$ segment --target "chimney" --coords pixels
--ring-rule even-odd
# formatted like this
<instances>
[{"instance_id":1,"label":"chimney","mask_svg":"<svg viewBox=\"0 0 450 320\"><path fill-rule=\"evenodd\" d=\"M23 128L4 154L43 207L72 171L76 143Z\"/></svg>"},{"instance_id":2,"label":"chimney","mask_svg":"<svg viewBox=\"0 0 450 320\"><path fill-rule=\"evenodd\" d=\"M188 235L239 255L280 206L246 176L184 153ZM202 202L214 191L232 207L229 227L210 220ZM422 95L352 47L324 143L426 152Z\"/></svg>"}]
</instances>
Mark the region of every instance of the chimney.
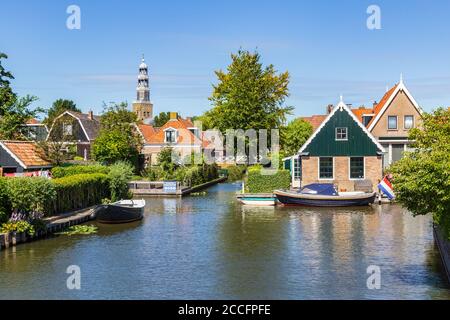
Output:
<instances>
[{"instance_id":1,"label":"chimney","mask_svg":"<svg viewBox=\"0 0 450 320\"><path fill-rule=\"evenodd\" d=\"M334 107L334 105L333 104L329 104L326 109L326 113L329 114L331 113Z\"/></svg>"},{"instance_id":2,"label":"chimney","mask_svg":"<svg viewBox=\"0 0 450 320\"><path fill-rule=\"evenodd\" d=\"M91 110L89 110L88 113L88 117L91 121L92 120L94 119L93 115L93 111Z\"/></svg>"},{"instance_id":3,"label":"chimney","mask_svg":"<svg viewBox=\"0 0 450 320\"><path fill-rule=\"evenodd\" d=\"M375 107L378 103L379 102L375 101L373 103L373 107Z\"/></svg>"},{"instance_id":4,"label":"chimney","mask_svg":"<svg viewBox=\"0 0 450 320\"><path fill-rule=\"evenodd\" d=\"M177 120L178 118L178 113L176 112L170 112L170 120Z\"/></svg>"}]
</instances>

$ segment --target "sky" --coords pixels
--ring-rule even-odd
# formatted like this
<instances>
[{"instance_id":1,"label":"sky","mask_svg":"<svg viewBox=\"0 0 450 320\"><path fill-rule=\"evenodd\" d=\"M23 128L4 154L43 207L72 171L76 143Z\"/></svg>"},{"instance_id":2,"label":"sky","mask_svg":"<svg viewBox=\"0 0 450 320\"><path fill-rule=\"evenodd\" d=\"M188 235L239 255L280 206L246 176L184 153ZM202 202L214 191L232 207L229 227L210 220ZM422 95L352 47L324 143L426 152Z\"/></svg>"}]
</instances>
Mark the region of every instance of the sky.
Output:
<instances>
[{"instance_id":1,"label":"sky","mask_svg":"<svg viewBox=\"0 0 450 320\"><path fill-rule=\"evenodd\" d=\"M379 101L388 88L398 82L402 72L406 86L424 110L429 111L439 106L450 106L450 25L447 21L450 14L450 1L388 0L305 1L225 0L143 1L57 0L24 1L2 0L0 4L0 51L10 56L3 64L16 77L11 86L20 95L32 94L40 99L33 105L47 108L58 98L72 99L85 112L91 109L96 113L101 113L103 103L127 101L130 105L135 97L138 66L143 53L149 66L151 94L155 114L166 111L176 111L185 116L198 115L212 107L208 99L216 82L214 70L225 69L231 60L230 54L242 49L260 52L264 65L273 64L279 72L290 71L290 95L285 104L295 107L294 116L324 114L326 104L337 103L341 94L347 104L371 106L374 101ZM66 11L71 4L79 6L81 13L81 29L69 30L65 24L70 15ZM366 11L371 4L380 7L381 29L370 30L367 26L367 19L372 15Z\"/></svg>"}]
</instances>

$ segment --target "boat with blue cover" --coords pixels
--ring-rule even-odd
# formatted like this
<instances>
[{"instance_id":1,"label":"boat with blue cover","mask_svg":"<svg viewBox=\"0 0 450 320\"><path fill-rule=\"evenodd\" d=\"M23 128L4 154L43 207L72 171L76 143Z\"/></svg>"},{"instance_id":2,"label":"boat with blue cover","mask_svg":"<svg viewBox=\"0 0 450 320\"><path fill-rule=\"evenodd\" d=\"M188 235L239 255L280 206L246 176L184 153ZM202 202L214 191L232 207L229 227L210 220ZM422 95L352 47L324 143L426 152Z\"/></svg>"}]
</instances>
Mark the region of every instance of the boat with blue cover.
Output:
<instances>
[{"instance_id":1,"label":"boat with blue cover","mask_svg":"<svg viewBox=\"0 0 450 320\"><path fill-rule=\"evenodd\" d=\"M363 206L366 206L375 202L376 192L364 192L360 191L350 192L338 192L336 186L330 183L313 183L305 186L298 191L275 190L274 193L280 203L284 205L297 205L304 206L327 207Z\"/></svg>"}]
</instances>

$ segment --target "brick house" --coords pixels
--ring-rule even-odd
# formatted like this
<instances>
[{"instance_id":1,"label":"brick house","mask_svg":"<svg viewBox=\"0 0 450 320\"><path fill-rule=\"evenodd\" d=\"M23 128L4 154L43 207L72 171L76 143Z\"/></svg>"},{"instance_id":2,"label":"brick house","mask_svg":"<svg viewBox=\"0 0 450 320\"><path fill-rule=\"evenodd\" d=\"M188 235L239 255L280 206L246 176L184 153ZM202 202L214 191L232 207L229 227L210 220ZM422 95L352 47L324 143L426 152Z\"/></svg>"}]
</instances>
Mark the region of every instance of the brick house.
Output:
<instances>
[{"instance_id":1,"label":"brick house","mask_svg":"<svg viewBox=\"0 0 450 320\"><path fill-rule=\"evenodd\" d=\"M285 168L291 170L292 180L292 187L296 188L311 183L335 183L340 191L354 191L355 181L369 180L376 191L378 182L382 175L382 161L385 151L383 147L360 121L347 105L341 100L339 104L331 109L329 113L301 148L298 154L284 159Z\"/></svg>"}]
</instances>

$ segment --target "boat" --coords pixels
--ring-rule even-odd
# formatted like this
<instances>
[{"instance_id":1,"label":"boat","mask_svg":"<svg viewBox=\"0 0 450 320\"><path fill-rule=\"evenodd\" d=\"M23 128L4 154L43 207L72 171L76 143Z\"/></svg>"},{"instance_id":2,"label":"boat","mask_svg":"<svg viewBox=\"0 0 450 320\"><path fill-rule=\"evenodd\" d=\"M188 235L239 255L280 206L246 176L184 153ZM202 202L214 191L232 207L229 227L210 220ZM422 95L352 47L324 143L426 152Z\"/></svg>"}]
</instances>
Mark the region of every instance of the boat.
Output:
<instances>
[{"instance_id":1,"label":"boat","mask_svg":"<svg viewBox=\"0 0 450 320\"><path fill-rule=\"evenodd\" d=\"M238 197L238 199L241 203L245 205L256 206L273 206L275 205L277 200L275 196L268 196L248 195L244 195L240 197Z\"/></svg>"},{"instance_id":2,"label":"boat","mask_svg":"<svg viewBox=\"0 0 450 320\"><path fill-rule=\"evenodd\" d=\"M317 206L315 207L335 207L358 206L366 206L375 202L376 192L365 192L361 191L351 192L338 192L334 184L326 183L315 183L304 186L300 191L275 190L274 193L279 201L284 205Z\"/></svg>"},{"instance_id":3,"label":"boat","mask_svg":"<svg viewBox=\"0 0 450 320\"><path fill-rule=\"evenodd\" d=\"M144 210L146 202L142 199L143 200L123 200L102 206L96 213L96 218L98 222L112 224L127 223L143 219Z\"/></svg>"}]
</instances>

